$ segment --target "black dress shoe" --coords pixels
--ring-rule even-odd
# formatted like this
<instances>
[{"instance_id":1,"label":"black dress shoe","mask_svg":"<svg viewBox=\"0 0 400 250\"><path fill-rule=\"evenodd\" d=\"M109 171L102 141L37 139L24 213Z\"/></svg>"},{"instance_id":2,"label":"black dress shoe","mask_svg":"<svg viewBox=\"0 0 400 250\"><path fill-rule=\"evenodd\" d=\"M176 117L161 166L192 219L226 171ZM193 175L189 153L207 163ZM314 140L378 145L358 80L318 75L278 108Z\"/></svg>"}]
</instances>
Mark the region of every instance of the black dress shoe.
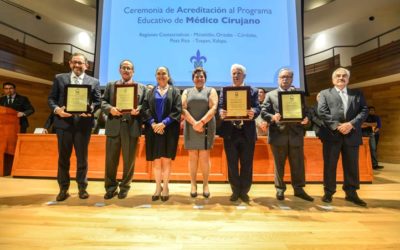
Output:
<instances>
[{"instance_id":1,"label":"black dress shoe","mask_svg":"<svg viewBox=\"0 0 400 250\"><path fill-rule=\"evenodd\" d=\"M373 166L373 169L376 170L383 169L384 167L385 166L376 165L378 166Z\"/></svg>"},{"instance_id":2,"label":"black dress shoe","mask_svg":"<svg viewBox=\"0 0 400 250\"><path fill-rule=\"evenodd\" d=\"M247 195L249 194L241 194L240 197L243 202L248 203L250 200L249 196Z\"/></svg>"},{"instance_id":3,"label":"black dress shoe","mask_svg":"<svg viewBox=\"0 0 400 250\"><path fill-rule=\"evenodd\" d=\"M105 195L104 194L104 199L109 200L107 199L111 199L117 195L118 195L118 193L115 189L114 191L107 191Z\"/></svg>"},{"instance_id":4,"label":"black dress shoe","mask_svg":"<svg viewBox=\"0 0 400 250\"><path fill-rule=\"evenodd\" d=\"M87 191L85 190L80 190L79 193L79 198L81 199L85 199L89 198L89 195Z\"/></svg>"},{"instance_id":5,"label":"black dress shoe","mask_svg":"<svg viewBox=\"0 0 400 250\"><path fill-rule=\"evenodd\" d=\"M276 194L276 199L279 200L284 200L284 192L279 190L278 190Z\"/></svg>"},{"instance_id":6,"label":"black dress shoe","mask_svg":"<svg viewBox=\"0 0 400 250\"><path fill-rule=\"evenodd\" d=\"M152 201L156 201L160 199L161 193L163 190L162 186L159 194L154 194L152 197Z\"/></svg>"},{"instance_id":7,"label":"black dress shoe","mask_svg":"<svg viewBox=\"0 0 400 250\"><path fill-rule=\"evenodd\" d=\"M233 193L230 197L230 201L233 202L237 201L239 199L239 195L235 193Z\"/></svg>"},{"instance_id":8,"label":"black dress shoe","mask_svg":"<svg viewBox=\"0 0 400 250\"><path fill-rule=\"evenodd\" d=\"M152 201L156 201L160 199L160 195L153 195L152 197Z\"/></svg>"},{"instance_id":9,"label":"black dress shoe","mask_svg":"<svg viewBox=\"0 0 400 250\"><path fill-rule=\"evenodd\" d=\"M203 197L205 198L209 198L210 196L210 192L203 192Z\"/></svg>"},{"instance_id":10,"label":"black dress shoe","mask_svg":"<svg viewBox=\"0 0 400 250\"><path fill-rule=\"evenodd\" d=\"M327 194L323 194L325 195L320 199L324 202L327 203L331 203L332 201L332 195Z\"/></svg>"},{"instance_id":11,"label":"black dress shoe","mask_svg":"<svg viewBox=\"0 0 400 250\"><path fill-rule=\"evenodd\" d=\"M196 198L198 194L196 193L198 192L192 192L194 193L190 192L190 196L193 198Z\"/></svg>"},{"instance_id":12,"label":"black dress shoe","mask_svg":"<svg viewBox=\"0 0 400 250\"><path fill-rule=\"evenodd\" d=\"M120 190L120 192L118 194L118 199L125 199L127 197L128 191L129 190Z\"/></svg>"},{"instance_id":13,"label":"black dress shoe","mask_svg":"<svg viewBox=\"0 0 400 250\"><path fill-rule=\"evenodd\" d=\"M169 200L169 195L165 195L167 196L161 196L161 201L165 202Z\"/></svg>"},{"instance_id":14,"label":"black dress shoe","mask_svg":"<svg viewBox=\"0 0 400 250\"><path fill-rule=\"evenodd\" d=\"M60 190L60 191L56 198L56 201L63 201L67 199L70 195L69 196L68 190Z\"/></svg>"},{"instance_id":15,"label":"black dress shoe","mask_svg":"<svg viewBox=\"0 0 400 250\"><path fill-rule=\"evenodd\" d=\"M304 200L312 202L313 200L314 202L314 198L313 198L307 194L307 193L303 191L303 192L296 193L294 194L295 196Z\"/></svg>"},{"instance_id":16,"label":"black dress shoe","mask_svg":"<svg viewBox=\"0 0 400 250\"><path fill-rule=\"evenodd\" d=\"M356 194L346 195L345 200L352 202L357 205L365 207L367 206L367 203L363 201L363 200L359 198L357 194L355 193Z\"/></svg>"}]
</instances>

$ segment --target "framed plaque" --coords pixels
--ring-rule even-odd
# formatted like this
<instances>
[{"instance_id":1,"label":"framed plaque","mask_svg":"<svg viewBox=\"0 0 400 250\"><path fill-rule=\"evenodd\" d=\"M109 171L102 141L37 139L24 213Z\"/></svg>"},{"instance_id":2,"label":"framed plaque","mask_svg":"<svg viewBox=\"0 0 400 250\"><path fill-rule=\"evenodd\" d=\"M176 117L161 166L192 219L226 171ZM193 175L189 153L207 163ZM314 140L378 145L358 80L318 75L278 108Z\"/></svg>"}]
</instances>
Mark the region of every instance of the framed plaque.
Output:
<instances>
[{"instance_id":1,"label":"framed plaque","mask_svg":"<svg viewBox=\"0 0 400 250\"><path fill-rule=\"evenodd\" d=\"M114 98L115 102L114 106L121 110L121 112L129 112L133 109L137 108L137 99L138 85L136 84L115 84L114 94Z\"/></svg>"},{"instance_id":2,"label":"framed plaque","mask_svg":"<svg viewBox=\"0 0 400 250\"><path fill-rule=\"evenodd\" d=\"M91 111L90 105L91 103L90 92L91 94L91 86L89 85L75 85L77 84L71 85L71 84L65 86L65 112L72 113L90 113Z\"/></svg>"},{"instance_id":3,"label":"framed plaque","mask_svg":"<svg viewBox=\"0 0 400 250\"><path fill-rule=\"evenodd\" d=\"M223 93L223 107L227 112L227 116L226 114L225 120L248 120L249 118L247 114L247 110L251 109L250 96L250 90L251 90L250 86L245 86L235 87L225 87L222 89Z\"/></svg>"},{"instance_id":4,"label":"framed plaque","mask_svg":"<svg viewBox=\"0 0 400 250\"><path fill-rule=\"evenodd\" d=\"M292 122L301 122L305 116L304 113L304 92L300 91L288 91L286 92L278 92L279 112L281 115L281 121Z\"/></svg>"}]
</instances>

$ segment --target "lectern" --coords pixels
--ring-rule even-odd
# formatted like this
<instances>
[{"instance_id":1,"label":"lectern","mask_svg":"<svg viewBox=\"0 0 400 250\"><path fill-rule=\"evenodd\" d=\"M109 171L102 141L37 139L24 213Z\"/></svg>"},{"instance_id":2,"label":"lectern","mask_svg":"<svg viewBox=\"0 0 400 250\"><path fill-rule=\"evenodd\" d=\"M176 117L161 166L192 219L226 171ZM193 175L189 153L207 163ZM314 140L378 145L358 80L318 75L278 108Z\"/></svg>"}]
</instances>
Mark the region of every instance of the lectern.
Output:
<instances>
[{"instance_id":1,"label":"lectern","mask_svg":"<svg viewBox=\"0 0 400 250\"><path fill-rule=\"evenodd\" d=\"M17 140L17 135L20 129L19 120L17 116L17 112L10 108L0 106L0 164L0 176L4 176L5 172L4 165L4 154L13 155L15 151Z\"/></svg>"}]
</instances>

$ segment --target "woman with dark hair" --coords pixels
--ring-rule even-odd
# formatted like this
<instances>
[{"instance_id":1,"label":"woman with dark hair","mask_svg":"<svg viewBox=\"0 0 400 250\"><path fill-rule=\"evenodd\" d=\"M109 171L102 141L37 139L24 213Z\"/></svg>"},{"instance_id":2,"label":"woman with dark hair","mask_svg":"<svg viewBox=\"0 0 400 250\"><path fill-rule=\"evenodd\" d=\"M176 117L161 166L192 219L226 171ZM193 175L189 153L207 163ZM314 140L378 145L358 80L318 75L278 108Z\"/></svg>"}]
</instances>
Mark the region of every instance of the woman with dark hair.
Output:
<instances>
[{"instance_id":1,"label":"woman with dark hair","mask_svg":"<svg viewBox=\"0 0 400 250\"><path fill-rule=\"evenodd\" d=\"M175 159L179 137L179 125L182 109L181 97L179 89L175 88L172 84L172 80L169 71L167 67L162 66L157 68L156 73L157 84L152 90L148 91L147 96L143 104L145 125L146 153L146 157L147 161L153 161L153 170L156 183L156 190L152 198L153 202L159 199L166 202L169 198L169 190L168 186L171 166L171 160ZM160 184L163 180L163 186Z\"/></svg>"},{"instance_id":2,"label":"woman with dark hair","mask_svg":"<svg viewBox=\"0 0 400 250\"><path fill-rule=\"evenodd\" d=\"M185 90L182 95L182 101L183 113L185 118L184 131L184 144L189 153L189 169L191 180L191 187L190 196L194 199L197 195L197 182L196 184L198 166L200 165L203 175L203 196L207 199L210 195L208 184L208 179L211 162L210 161L210 149L213 147L216 127L215 116L218 103L218 96L216 91L214 88L206 87L205 84L207 76L206 71L202 68L196 68L191 75L195 86Z\"/></svg>"}]
</instances>

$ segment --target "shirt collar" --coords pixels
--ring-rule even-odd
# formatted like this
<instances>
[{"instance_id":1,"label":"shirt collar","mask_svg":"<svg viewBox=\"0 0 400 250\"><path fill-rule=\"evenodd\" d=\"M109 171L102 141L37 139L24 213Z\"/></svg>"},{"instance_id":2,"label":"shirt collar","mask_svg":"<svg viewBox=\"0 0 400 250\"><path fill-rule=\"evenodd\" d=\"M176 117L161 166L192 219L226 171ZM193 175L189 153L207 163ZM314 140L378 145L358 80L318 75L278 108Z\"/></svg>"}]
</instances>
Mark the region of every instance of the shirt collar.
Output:
<instances>
[{"instance_id":1,"label":"shirt collar","mask_svg":"<svg viewBox=\"0 0 400 250\"><path fill-rule=\"evenodd\" d=\"M347 94L347 87L346 87L341 90L339 88L335 87L334 87L338 93L342 91L343 93Z\"/></svg>"},{"instance_id":2,"label":"shirt collar","mask_svg":"<svg viewBox=\"0 0 400 250\"><path fill-rule=\"evenodd\" d=\"M282 92L295 90L296 89L292 86L291 86L286 90L285 90L280 87L278 87L279 91Z\"/></svg>"},{"instance_id":3,"label":"shirt collar","mask_svg":"<svg viewBox=\"0 0 400 250\"><path fill-rule=\"evenodd\" d=\"M243 81L242 84L236 87L241 87L246 85L245 84ZM231 85L235 87L237 86L233 84Z\"/></svg>"},{"instance_id":4,"label":"shirt collar","mask_svg":"<svg viewBox=\"0 0 400 250\"><path fill-rule=\"evenodd\" d=\"M74 79L75 77L79 79L79 81L82 81L84 77L85 73L83 73L79 76L76 76L74 72L71 73L71 78Z\"/></svg>"},{"instance_id":5,"label":"shirt collar","mask_svg":"<svg viewBox=\"0 0 400 250\"><path fill-rule=\"evenodd\" d=\"M126 81L125 81L122 79L120 79L119 83L122 84L130 84L134 83L134 82L132 78L130 80Z\"/></svg>"}]
</instances>

